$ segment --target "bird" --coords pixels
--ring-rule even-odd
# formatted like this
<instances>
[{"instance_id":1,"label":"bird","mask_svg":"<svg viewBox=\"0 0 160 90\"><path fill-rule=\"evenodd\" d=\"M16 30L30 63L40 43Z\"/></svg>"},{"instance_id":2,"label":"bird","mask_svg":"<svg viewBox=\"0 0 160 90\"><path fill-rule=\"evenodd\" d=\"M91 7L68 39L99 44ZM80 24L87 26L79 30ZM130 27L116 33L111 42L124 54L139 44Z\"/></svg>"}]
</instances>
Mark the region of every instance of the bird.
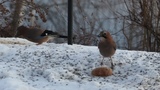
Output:
<instances>
[{"instance_id":1,"label":"bird","mask_svg":"<svg viewBox=\"0 0 160 90\"><path fill-rule=\"evenodd\" d=\"M56 32L54 32L50 30L43 30L39 28L33 27L29 28L25 26L21 25L23 26L19 26L17 29L17 32L15 36L16 37L24 38L32 42L37 43L37 45L39 45L43 43L44 42L46 42L51 39L58 38L67 38L68 36L61 35Z\"/></svg>"},{"instance_id":2,"label":"bird","mask_svg":"<svg viewBox=\"0 0 160 90\"><path fill-rule=\"evenodd\" d=\"M101 65L105 64L103 62L105 57L109 57L111 61L111 69L114 69L113 61L111 57L112 56L115 54L116 48L116 44L111 35L108 31L101 31L98 36L98 37L102 37L101 38L98 44L98 48L100 53L103 57L101 64Z\"/></svg>"}]
</instances>

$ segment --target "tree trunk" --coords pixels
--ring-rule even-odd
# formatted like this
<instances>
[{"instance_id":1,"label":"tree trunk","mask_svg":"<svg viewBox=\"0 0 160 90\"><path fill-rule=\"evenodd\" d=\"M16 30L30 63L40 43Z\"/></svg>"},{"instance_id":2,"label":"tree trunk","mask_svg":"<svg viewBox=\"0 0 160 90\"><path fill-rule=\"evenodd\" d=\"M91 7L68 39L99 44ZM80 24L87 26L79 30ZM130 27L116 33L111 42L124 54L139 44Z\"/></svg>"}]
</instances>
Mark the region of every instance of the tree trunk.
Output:
<instances>
[{"instance_id":1,"label":"tree trunk","mask_svg":"<svg viewBox=\"0 0 160 90\"><path fill-rule=\"evenodd\" d=\"M13 14L13 17L11 25L11 29L10 36L15 36L17 27L18 27L20 18L21 9L23 5L23 0L16 0L15 6L15 10Z\"/></svg>"}]
</instances>

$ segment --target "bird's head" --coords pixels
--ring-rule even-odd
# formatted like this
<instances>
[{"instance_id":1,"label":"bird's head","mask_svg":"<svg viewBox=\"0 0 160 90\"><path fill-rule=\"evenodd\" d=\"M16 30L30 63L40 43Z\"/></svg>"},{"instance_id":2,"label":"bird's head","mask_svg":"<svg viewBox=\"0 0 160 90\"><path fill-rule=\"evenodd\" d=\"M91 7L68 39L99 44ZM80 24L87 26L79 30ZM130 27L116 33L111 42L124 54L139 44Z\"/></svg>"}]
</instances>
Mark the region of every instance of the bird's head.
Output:
<instances>
[{"instance_id":1,"label":"bird's head","mask_svg":"<svg viewBox=\"0 0 160 90\"><path fill-rule=\"evenodd\" d=\"M98 36L98 37L102 37L107 39L107 38L111 36L109 32L107 31L101 31Z\"/></svg>"}]
</instances>

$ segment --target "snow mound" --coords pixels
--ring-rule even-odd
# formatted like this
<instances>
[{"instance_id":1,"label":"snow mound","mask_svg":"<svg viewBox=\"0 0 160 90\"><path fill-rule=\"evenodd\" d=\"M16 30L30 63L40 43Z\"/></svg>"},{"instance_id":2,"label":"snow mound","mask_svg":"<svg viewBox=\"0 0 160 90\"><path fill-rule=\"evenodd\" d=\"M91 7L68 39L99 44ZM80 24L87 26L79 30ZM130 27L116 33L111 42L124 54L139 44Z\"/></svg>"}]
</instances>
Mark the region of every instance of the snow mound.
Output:
<instances>
[{"instance_id":1,"label":"snow mound","mask_svg":"<svg viewBox=\"0 0 160 90\"><path fill-rule=\"evenodd\" d=\"M0 44L18 44L23 45L30 44L34 44L34 43L22 38L0 38Z\"/></svg>"},{"instance_id":2,"label":"snow mound","mask_svg":"<svg viewBox=\"0 0 160 90\"><path fill-rule=\"evenodd\" d=\"M112 58L115 65L115 69L113 71L113 75L109 76L105 78L99 77L95 77L91 75L91 71L95 68L100 66L100 61L101 63L102 58L96 46L92 46L72 45L62 44L46 43L39 45L32 44L32 43L22 39L7 38L3 41L12 41L19 42L17 44L13 43L6 43L0 44L1 51L0 52L0 90L89 90L87 89L96 90L155 90L160 90L160 53L151 52L137 51L117 50L115 54ZM110 68L110 62L107 57L105 60L105 66ZM20 43L25 43L23 44L18 44Z\"/></svg>"}]
</instances>

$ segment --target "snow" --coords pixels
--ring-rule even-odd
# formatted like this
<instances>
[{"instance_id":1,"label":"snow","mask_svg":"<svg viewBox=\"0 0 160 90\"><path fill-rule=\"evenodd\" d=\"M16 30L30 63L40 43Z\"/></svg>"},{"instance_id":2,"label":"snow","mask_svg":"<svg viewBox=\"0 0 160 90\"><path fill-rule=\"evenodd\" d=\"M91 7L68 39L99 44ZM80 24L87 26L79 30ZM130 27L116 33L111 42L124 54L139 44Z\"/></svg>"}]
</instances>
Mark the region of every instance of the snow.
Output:
<instances>
[{"instance_id":1,"label":"snow","mask_svg":"<svg viewBox=\"0 0 160 90\"><path fill-rule=\"evenodd\" d=\"M37 45L24 39L16 38L0 38L0 69L0 90L90 90L148 90L160 90L160 53L152 52L139 51L117 50L115 54L112 58L115 65L115 69L113 71L113 75L106 77L95 77L91 75L91 71L95 68L100 67L100 62L102 58L96 46L70 45L65 44L46 43L40 44L42 45ZM110 67L110 61L105 57L105 66Z\"/></svg>"}]
</instances>

